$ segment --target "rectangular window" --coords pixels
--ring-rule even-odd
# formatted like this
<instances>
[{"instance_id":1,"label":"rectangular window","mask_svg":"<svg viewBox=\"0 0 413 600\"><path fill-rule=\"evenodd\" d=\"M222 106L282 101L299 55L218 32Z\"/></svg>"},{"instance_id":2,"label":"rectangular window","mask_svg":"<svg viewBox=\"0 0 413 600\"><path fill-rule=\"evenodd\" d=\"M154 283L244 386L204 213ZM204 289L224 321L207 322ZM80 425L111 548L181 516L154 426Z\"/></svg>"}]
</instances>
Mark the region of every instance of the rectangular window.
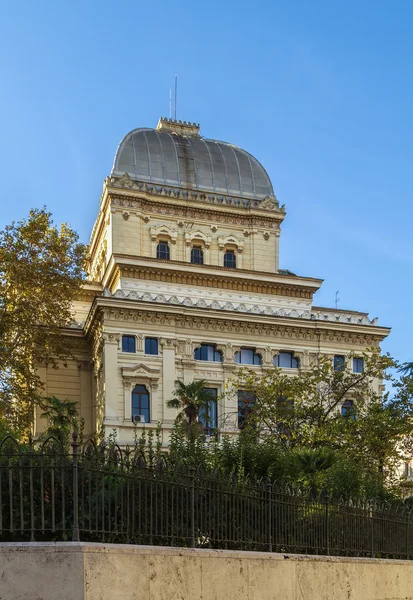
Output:
<instances>
[{"instance_id":1,"label":"rectangular window","mask_svg":"<svg viewBox=\"0 0 413 600\"><path fill-rule=\"evenodd\" d=\"M199 416L199 421L203 426L205 435L209 436L214 435L217 428L217 388L204 388L204 391L209 393L210 397L206 404L200 409Z\"/></svg>"},{"instance_id":2,"label":"rectangular window","mask_svg":"<svg viewBox=\"0 0 413 600\"><path fill-rule=\"evenodd\" d=\"M334 358L334 370L337 371L343 371L345 368L345 357L341 355L335 355Z\"/></svg>"},{"instance_id":3,"label":"rectangular window","mask_svg":"<svg viewBox=\"0 0 413 600\"><path fill-rule=\"evenodd\" d=\"M246 425L250 416L251 416L256 399L254 395L244 390L238 390L238 428L243 429Z\"/></svg>"},{"instance_id":4,"label":"rectangular window","mask_svg":"<svg viewBox=\"0 0 413 600\"><path fill-rule=\"evenodd\" d=\"M136 341L135 336L126 335L122 335L122 352L135 353L136 351Z\"/></svg>"},{"instance_id":5,"label":"rectangular window","mask_svg":"<svg viewBox=\"0 0 413 600\"><path fill-rule=\"evenodd\" d=\"M357 357L353 358L353 372L356 373L363 373L364 371L364 359L362 358Z\"/></svg>"},{"instance_id":6,"label":"rectangular window","mask_svg":"<svg viewBox=\"0 0 413 600\"><path fill-rule=\"evenodd\" d=\"M248 348L241 348L241 350L236 352L234 356L234 360L236 363L250 365L261 365L261 357L259 354L255 353L254 349Z\"/></svg>"},{"instance_id":7,"label":"rectangular window","mask_svg":"<svg viewBox=\"0 0 413 600\"><path fill-rule=\"evenodd\" d=\"M342 416L355 418L354 409L352 400L345 400L342 405L341 408L341 414Z\"/></svg>"},{"instance_id":8,"label":"rectangular window","mask_svg":"<svg viewBox=\"0 0 413 600\"><path fill-rule=\"evenodd\" d=\"M149 337L145 338L145 354L152 355L158 355L158 339L156 338L147 338Z\"/></svg>"}]
</instances>

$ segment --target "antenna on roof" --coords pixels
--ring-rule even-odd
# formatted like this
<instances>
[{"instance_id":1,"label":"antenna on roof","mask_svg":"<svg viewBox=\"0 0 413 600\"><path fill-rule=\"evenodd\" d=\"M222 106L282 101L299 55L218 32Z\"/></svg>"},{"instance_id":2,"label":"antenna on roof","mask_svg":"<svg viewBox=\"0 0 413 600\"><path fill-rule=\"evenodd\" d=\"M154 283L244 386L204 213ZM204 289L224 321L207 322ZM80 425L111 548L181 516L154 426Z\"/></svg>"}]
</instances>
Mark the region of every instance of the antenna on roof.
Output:
<instances>
[{"instance_id":1,"label":"antenna on roof","mask_svg":"<svg viewBox=\"0 0 413 600\"><path fill-rule=\"evenodd\" d=\"M176 121L177 117L177 84L178 78L176 73L175 78L175 90L174 107L174 118Z\"/></svg>"},{"instance_id":2,"label":"antenna on roof","mask_svg":"<svg viewBox=\"0 0 413 600\"><path fill-rule=\"evenodd\" d=\"M172 90L170 87L169 94L169 118L172 119Z\"/></svg>"},{"instance_id":3,"label":"antenna on roof","mask_svg":"<svg viewBox=\"0 0 413 600\"><path fill-rule=\"evenodd\" d=\"M336 291L335 298L335 306L336 310L338 308L338 304L340 300L339 295L340 292L338 291Z\"/></svg>"}]
</instances>

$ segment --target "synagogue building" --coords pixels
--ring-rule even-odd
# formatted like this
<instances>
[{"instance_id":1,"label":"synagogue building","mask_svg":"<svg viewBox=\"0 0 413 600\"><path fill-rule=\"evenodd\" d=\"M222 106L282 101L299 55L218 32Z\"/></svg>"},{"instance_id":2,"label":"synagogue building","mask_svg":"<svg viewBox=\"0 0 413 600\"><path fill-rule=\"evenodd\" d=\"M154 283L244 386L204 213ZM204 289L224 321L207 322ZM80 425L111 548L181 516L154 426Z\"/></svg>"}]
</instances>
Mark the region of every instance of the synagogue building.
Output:
<instances>
[{"instance_id":1,"label":"synagogue building","mask_svg":"<svg viewBox=\"0 0 413 600\"><path fill-rule=\"evenodd\" d=\"M241 392L223 395L226 383L243 364L260 372L275 365L290 373L305 369L326 354L337 369L364 370L362 354L367 348L378 347L390 330L377 325L366 313L315 306L313 298L322 283L321 279L300 276L280 267L279 242L282 223L286 214L284 205L280 206L265 168L249 152L226 142L201 137L197 124L161 118L156 128L137 128L123 138L115 154L112 171L104 182L99 211L91 234L88 280L74 308L75 323L67 332L79 358L58 370L44 367L41 373L46 385L45 394L78 401L86 435L103 430L106 436L115 431L119 444L133 443L135 428L155 428L161 423L163 443L167 444L177 411L166 406L173 395L175 381L206 380L211 394L205 425L205 435L237 434L245 416L246 404ZM38 415L37 430L45 428Z\"/></svg>"}]
</instances>

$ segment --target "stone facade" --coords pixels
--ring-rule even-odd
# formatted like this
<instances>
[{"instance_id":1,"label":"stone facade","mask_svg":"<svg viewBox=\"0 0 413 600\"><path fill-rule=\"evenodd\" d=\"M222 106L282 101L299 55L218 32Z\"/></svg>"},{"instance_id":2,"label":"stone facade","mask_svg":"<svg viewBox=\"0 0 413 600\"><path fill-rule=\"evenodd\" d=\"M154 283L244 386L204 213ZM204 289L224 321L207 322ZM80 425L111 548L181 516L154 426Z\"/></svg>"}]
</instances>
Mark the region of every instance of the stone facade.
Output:
<instances>
[{"instance_id":1,"label":"stone facade","mask_svg":"<svg viewBox=\"0 0 413 600\"><path fill-rule=\"evenodd\" d=\"M290 353L304 370L321 355L351 357L379 344L390 333L387 328L380 327L364 313L317 307L313 305L313 297L323 280L298 276L279 268L279 236L285 211L271 191L262 198L256 191L246 193L241 170L239 174L240 189L226 194L207 185L201 190L195 170L207 169L194 155L195 184L188 184L189 174L180 185L171 185L144 173L141 180L135 178L139 156L135 156L134 178L114 170L104 183L99 212L91 235L89 278L82 296L74 305L75 323L68 334L77 340L80 361L53 373L44 370L47 394L78 399L86 424L86 435L104 428L106 435L114 430L121 445L133 441L134 429L145 425L133 423L132 393L136 386L145 386L149 399L146 428L162 424L163 440L166 445L177 411L167 408L166 402L172 398L175 378L188 382L204 378L217 393L217 429L235 434L238 430L237 397L220 399L226 382L238 368L233 356L243 348L251 349L260 356L260 365L251 367L260 370L273 365L274 358L279 352ZM173 136L176 129L182 147L187 143L185 136L194 136L193 144L202 141L195 126L163 120L159 128L163 135ZM218 362L195 359L195 352L202 344L210 346L223 358ZM157 353L145 353L145 338L154 339ZM239 148L238 166L244 153L256 171L262 166ZM124 352L123 336L130 336L132 351ZM126 146L123 140L118 150L115 166L123 164L119 154ZM194 247L204 264L192 263ZM162 153L163 172L165 179L169 167ZM211 159L212 174L221 167ZM225 266L228 254L236 267ZM225 170L229 190L231 178ZM352 368L352 360L347 360L347 368ZM150 161L157 162L152 150ZM170 255L160 254L159 247Z\"/></svg>"}]
</instances>

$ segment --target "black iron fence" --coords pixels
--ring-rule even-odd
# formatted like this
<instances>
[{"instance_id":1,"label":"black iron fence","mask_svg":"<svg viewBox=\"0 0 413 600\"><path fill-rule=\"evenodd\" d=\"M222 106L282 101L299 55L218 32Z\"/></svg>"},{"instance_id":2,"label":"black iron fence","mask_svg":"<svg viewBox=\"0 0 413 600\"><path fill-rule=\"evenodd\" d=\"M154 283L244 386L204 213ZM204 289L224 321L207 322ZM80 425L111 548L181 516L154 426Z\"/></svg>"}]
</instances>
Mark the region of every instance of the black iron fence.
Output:
<instances>
[{"instance_id":1,"label":"black iron fence","mask_svg":"<svg viewBox=\"0 0 413 600\"><path fill-rule=\"evenodd\" d=\"M122 450L115 446L97 446L91 441L82 446L74 438L71 451L65 449L52 437L37 449L21 446L9 436L0 443L0 541L71 540L245 550L380 557L409 559L413 557L413 525L409 510L390 506L332 501L328 497L312 498L305 491L280 489L274 483L243 480L217 472L206 473L185 464L174 464L166 457L146 457L138 450Z\"/></svg>"}]
</instances>

